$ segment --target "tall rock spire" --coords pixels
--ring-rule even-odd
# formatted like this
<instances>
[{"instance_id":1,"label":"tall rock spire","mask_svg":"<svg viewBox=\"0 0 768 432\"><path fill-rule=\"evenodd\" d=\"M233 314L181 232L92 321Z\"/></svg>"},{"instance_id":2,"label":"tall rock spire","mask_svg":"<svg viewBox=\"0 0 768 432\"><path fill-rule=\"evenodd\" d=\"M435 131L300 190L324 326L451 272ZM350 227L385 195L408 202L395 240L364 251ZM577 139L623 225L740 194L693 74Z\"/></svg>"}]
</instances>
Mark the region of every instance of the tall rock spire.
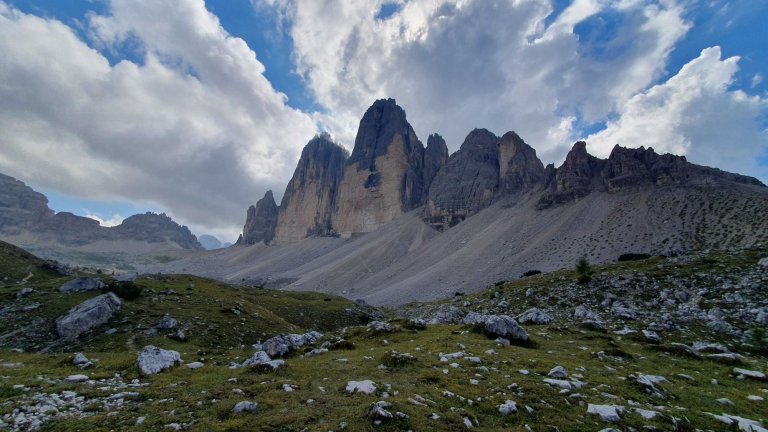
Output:
<instances>
[{"instance_id":1,"label":"tall rock spire","mask_svg":"<svg viewBox=\"0 0 768 432\"><path fill-rule=\"evenodd\" d=\"M280 243L296 242L306 237L316 235L328 235L333 232L331 220L339 186L341 182L348 154L346 150L333 142L328 134L322 134L313 138L304 148L292 178L287 186L281 202L275 236L275 242Z\"/></svg>"},{"instance_id":2,"label":"tall rock spire","mask_svg":"<svg viewBox=\"0 0 768 432\"><path fill-rule=\"evenodd\" d=\"M249 207L246 220L241 237L238 239L237 244L250 245L262 242L268 243L274 238L277 221L277 208L271 189L256 204Z\"/></svg>"},{"instance_id":3,"label":"tall rock spire","mask_svg":"<svg viewBox=\"0 0 768 432\"><path fill-rule=\"evenodd\" d=\"M369 232L424 203L424 182L423 178L424 148L407 120L404 110L396 104L395 99L383 99L377 101L367 110L360 123L352 154L347 162L337 198L332 220L333 229L344 238L357 233Z\"/></svg>"}]
</instances>

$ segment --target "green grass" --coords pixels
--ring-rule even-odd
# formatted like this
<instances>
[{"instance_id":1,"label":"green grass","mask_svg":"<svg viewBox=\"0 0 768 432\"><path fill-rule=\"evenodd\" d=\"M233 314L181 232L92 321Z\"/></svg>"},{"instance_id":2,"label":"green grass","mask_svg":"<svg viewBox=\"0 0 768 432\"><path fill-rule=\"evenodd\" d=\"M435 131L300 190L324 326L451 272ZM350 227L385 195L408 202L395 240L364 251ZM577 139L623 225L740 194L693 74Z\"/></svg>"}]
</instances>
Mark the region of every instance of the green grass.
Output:
<instances>
[{"instance_id":1,"label":"green grass","mask_svg":"<svg viewBox=\"0 0 768 432\"><path fill-rule=\"evenodd\" d=\"M137 431L161 431L168 423L181 423L195 431L336 431L343 420L351 431L440 430L465 430L464 417L480 424L475 430L524 430L525 424L535 431L595 431L611 426L586 413L588 403L630 405L630 399L646 409L661 405L661 415L651 422L628 412L615 427L622 430L652 426L660 430L676 430L675 421L685 421L700 430L725 430L725 426L704 412L732 414L767 422L765 402L748 401L747 395L766 396L767 383L735 379L731 366L685 355L669 343L718 339L701 323L690 323L683 329L663 333L664 344L648 345L636 335L623 337L581 330L557 319L551 326L525 326L533 341L528 347L499 345L467 326L431 325L422 331L403 329L405 321L396 322L394 333L371 335L363 325L379 312L327 294L287 292L237 287L187 275L144 277L135 282L144 288L138 300L126 301L118 317L72 344L60 344L53 333L53 320L76 304L99 293L64 295L56 290L67 278L39 270L40 261L7 247L0 252L0 272L9 276L0 289L3 314L14 319L0 319L0 335L24 328L19 337L0 339L0 394L0 417L35 394L72 390L92 401L85 418L61 419L45 423L43 431L103 431L133 428L138 417L147 417ZM594 267L597 274L625 277L641 273L654 280L684 276L695 287L715 271L725 272L753 265L766 252L749 250L736 254L717 252L672 262L659 258ZM287 359L285 369L269 373L227 368L231 361L241 362L254 353L250 345L279 333L323 330L328 341L346 339L344 348L306 359L298 353ZM538 305L538 298L558 284L576 280L574 271L563 270L504 283L484 292L433 304L414 305L386 314L430 308L446 303L470 301L472 310L491 308L502 298L514 304L515 311ZM102 391L96 385L63 383L60 379L82 371L70 364L74 351L83 351L96 365L84 372L94 379L138 380L148 385L135 390L141 394L118 410L106 411L98 400L109 394L133 389ZM137 351L149 344L179 351L185 362L202 361L206 365L197 371L180 366L151 377L141 377L136 364ZM580 392L582 399L570 397L543 383L547 371L559 364L588 384ZM385 399L410 417L373 427L366 414L372 402ZM184 343L167 338L165 333L146 333L166 313L176 318L190 339ZM662 375L670 381L659 386L665 397L657 400L633 379L640 373ZM375 381L380 389L377 395L348 395L343 391L349 379ZM438 354L459 351L482 358L480 366L459 358L460 369L440 362ZM746 355L743 367L766 371L765 357L740 351ZM244 399L259 403L255 413L232 414L233 405ZM496 408L507 399L516 401L519 412L503 418ZM415 355L414 361L392 361L391 351ZM16 300L15 293L24 285L36 290L29 297ZM414 405L410 400L419 396L432 401L429 406ZM718 405L717 398L729 398L735 407ZM48 353L10 351L16 347L31 351L46 348ZM23 313L20 308L39 303L41 307ZM36 275L23 284L15 283L31 272ZM284 383L296 386L295 392L284 392ZM105 335L106 328L118 329L114 335ZM22 367L2 367L7 363L20 363ZM524 295L532 287L538 296ZM12 387L22 383L28 391ZM442 396L447 390L458 397ZM677 374L691 375L693 382Z\"/></svg>"}]
</instances>

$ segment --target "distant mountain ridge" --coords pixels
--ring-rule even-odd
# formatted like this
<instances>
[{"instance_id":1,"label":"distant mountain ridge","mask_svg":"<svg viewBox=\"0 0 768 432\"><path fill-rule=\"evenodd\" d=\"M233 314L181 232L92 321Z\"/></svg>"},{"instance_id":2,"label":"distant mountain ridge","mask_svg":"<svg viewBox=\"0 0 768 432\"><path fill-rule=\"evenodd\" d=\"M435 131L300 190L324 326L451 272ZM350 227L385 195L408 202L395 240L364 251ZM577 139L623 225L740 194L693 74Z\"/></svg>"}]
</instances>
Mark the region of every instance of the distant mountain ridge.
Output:
<instances>
[{"instance_id":1,"label":"distant mountain ridge","mask_svg":"<svg viewBox=\"0 0 768 432\"><path fill-rule=\"evenodd\" d=\"M78 247L99 242L111 242L132 241L150 243L171 243L181 249L202 250L202 246L187 227L179 225L164 213L158 214L149 212L130 216L114 227L103 227L96 220L66 212L55 212L49 208L47 198L22 182L12 177L0 173L0 238L21 245L58 244L64 247Z\"/></svg>"},{"instance_id":2,"label":"distant mountain ridge","mask_svg":"<svg viewBox=\"0 0 768 432\"><path fill-rule=\"evenodd\" d=\"M692 186L727 182L764 188L758 179L689 163L684 156L659 155L651 148L627 148L616 145L607 160L587 154L585 141L576 142L559 168L551 164L545 167L532 147L512 130L499 137L485 129L476 129L470 132L459 150L449 156L446 143L438 134L430 135L426 150L408 122L404 111L393 98L374 101L361 120L353 151L350 156L326 134L316 136L304 148L293 177L286 188L281 204L277 207L270 191L254 206L250 208L239 244L248 245L260 243L294 243L313 236L346 238L372 231L414 209L424 206L422 219L438 231L447 229L497 202L503 201L509 206L530 192L539 194L536 209L542 210L567 203L597 192L613 193L667 186Z\"/></svg>"}]
</instances>

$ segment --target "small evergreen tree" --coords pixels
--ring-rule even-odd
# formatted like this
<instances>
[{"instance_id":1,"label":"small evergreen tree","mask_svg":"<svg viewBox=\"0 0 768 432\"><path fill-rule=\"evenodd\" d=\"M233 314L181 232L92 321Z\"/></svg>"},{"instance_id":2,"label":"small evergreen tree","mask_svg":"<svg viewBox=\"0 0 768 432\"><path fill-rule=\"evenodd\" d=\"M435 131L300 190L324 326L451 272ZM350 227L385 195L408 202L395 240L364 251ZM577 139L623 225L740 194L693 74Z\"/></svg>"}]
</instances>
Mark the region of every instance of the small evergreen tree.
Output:
<instances>
[{"instance_id":1,"label":"small evergreen tree","mask_svg":"<svg viewBox=\"0 0 768 432\"><path fill-rule=\"evenodd\" d=\"M590 282L593 272L593 271L586 257L587 256L583 256L577 261L575 269L577 273L577 279L578 283L582 284L586 284Z\"/></svg>"}]
</instances>

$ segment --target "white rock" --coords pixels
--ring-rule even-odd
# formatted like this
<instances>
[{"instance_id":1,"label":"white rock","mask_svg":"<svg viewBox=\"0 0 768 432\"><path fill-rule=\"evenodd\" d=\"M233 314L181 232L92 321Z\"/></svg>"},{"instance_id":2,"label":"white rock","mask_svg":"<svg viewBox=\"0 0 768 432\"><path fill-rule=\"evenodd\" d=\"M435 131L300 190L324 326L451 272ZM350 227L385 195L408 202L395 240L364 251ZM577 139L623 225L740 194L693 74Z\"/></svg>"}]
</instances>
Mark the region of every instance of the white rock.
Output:
<instances>
[{"instance_id":1,"label":"white rock","mask_svg":"<svg viewBox=\"0 0 768 432\"><path fill-rule=\"evenodd\" d=\"M763 401L764 399L763 397L756 395L748 395L747 398L748 400L753 401Z\"/></svg>"},{"instance_id":2,"label":"white rock","mask_svg":"<svg viewBox=\"0 0 768 432\"><path fill-rule=\"evenodd\" d=\"M74 383L80 383L85 382L89 380L89 376L81 374L77 374L75 375L71 375L65 378L66 383L67 382Z\"/></svg>"},{"instance_id":3,"label":"white rock","mask_svg":"<svg viewBox=\"0 0 768 432\"><path fill-rule=\"evenodd\" d=\"M178 351L166 350L150 345L148 345L140 352L137 360L139 368L142 374L147 375L155 374L174 366L183 363Z\"/></svg>"},{"instance_id":4,"label":"white rock","mask_svg":"<svg viewBox=\"0 0 768 432\"><path fill-rule=\"evenodd\" d=\"M565 378L568 376L567 371L563 366L558 365L551 369L548 374L548 377L553 378Z\"/></svg>"},{"instance_id":5,"label":"white rock","mask_svg":"<svg viewBox=\"0 0 768 432\"><path fill-rule=\"evenodd\" d=\"M538 325L551 323L552 317L548 314L541 310L537 308L531 308L526 311L517 318L518 322L522 324L538 324Z\"/></svg>"},{"instance_id":6,"label":"white rock","mask_svg":"<svg viewBox=\"0 0 768 432\"><path fill-rule=\"evenodd\" d=\"M257 408L257 403L249 401L241 401L236 404L233 409L233 412L237 413L246 412L252 412L256 410Z\"/></svg>"},{"instance_id":7,"label":"white rock","mask_svg":"<svg viewBox=\"0 0 768 432\"><path fill-rule=\"evenodd\" d=\"M578 380L565 380L557 379L547 378L543 380L546 383L563 389L570 390L578 389L586 385L586 383Z\"/></svg>"},{"instance_id":8,"label":"white rock","mask_svg":"<svg viewBox=\"0 0 768 432\"><path fill-rule=\"evenodd\" d=\"M201 362L193 362L186 365L189 369L198 369L203 367L205 365Z\"/></svg>"},{"instance_id":9,"label":"white rock","mask_svg":"<svg viewBox=\"0 0 768 432\"><path fill-rule=\"evenodd\" d=\"M624 407L617 405L604 405L588 404L587 414L595 414L600 416L601 420L614 423L620 421L620 416L624 411Z\"/></svg>"},{"instance_id":10,"label":"white rock","mask_svg":"<svg viewBox=\"0 0 768 432\"><path fill-rule=\"evenodd\" d=\"M500 413L505 416L517 412L517 407L515 402L511 400L506 400L503 404L499 405L498 408L499 413Z\"/></svg>"},{"instance_id":11,"label":"white rock","mask_svg":"<svg viewBox=\"0 0 768 432\"><path fill-rule=\"evenodd\" d=\"M377 388L374 382L370 380L365 380L361 381L348 381L345 391L351 394L355 393L359 393L368 395L372 394L376 392Z\"/></svg>"},{"instance_id":12,"label":"white rock","mask_svg":"<svg viewBox=\"0 0 768 432\"><path fill-rule=\"evenodd\" d=\"M742 375L746 377L762 381L766 381L766 375L760 371L756 371L739 368L734 368L733 371L738 375Z\"/></svg>"}]
</instances>

